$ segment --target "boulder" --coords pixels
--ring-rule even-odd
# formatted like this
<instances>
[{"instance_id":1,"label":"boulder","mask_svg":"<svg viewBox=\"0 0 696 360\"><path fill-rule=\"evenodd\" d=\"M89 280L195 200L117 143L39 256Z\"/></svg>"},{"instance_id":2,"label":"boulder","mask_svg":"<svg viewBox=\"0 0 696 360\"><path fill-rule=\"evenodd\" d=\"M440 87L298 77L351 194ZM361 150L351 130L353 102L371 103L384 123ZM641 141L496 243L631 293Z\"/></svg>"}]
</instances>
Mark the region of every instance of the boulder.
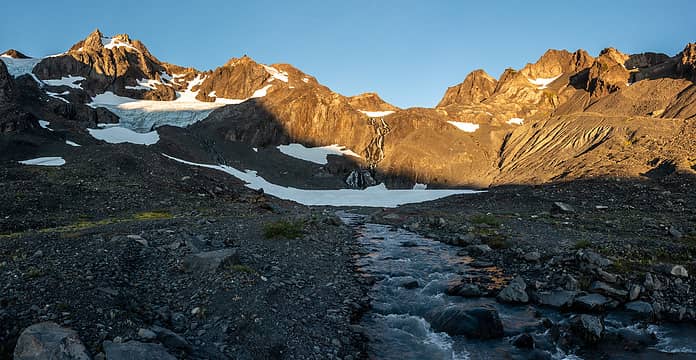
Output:
<instances>
[{"instance_id":1,"label":"boulder","mask_svg":"<svg viewBox=\"0 0 696 360\"><path fill-rule=\"evenodd\" d=\"M632 301L624 305L626 310L639 316L642 317L648 318L652 316L654 311L652 305L646 302L642 301Z\"/></svg>"},{"instance_id":2,"label":"boulder","mask_svg":"<svg viewBox=\"0 0 696 360\"><path fill-rule=\"evenodd\" d=\"M237 249L228 248L219 250L190 254L185 257L183 261L183 267L185 271L196 273L208 272L213 271L224 265L230 265L239 264L239 257Z\"/></svg>"},{"instance_id":3,"label":"boulder","mask_svg":"<svg viewBox=\"0 0 696 360\"><path fill-rule=\"evenodd\" d=\"M176 357L170 354L166 351L165 347L159 344L147 343L143 343L135 341L130 341L123 343L116 343L109 341L104 341L103 347L107 360L176 360Z\"/></svg>"},{"instance_id":4,"label":"boulder","mask_svg":"<svg viewBox=\"0 0 696 360\"><path fill-rule=\"evenodd\" d=\"M605 267L614 263L612 261L594 252L589 250L579 250L576 254L576 258L581 262L592 267Z\"/></svg>"},{"instance_id":5,"label":"boulder","mask_svg":"<svg viewBox=\"0 0 696 360\"><path fill-rule=\"evenodd\" d=\"M177 351L182 350L189 352L192 350L192 346L180 335L168 329L158 326L152 326L150 330L156 334L156 339L163 344L166 348L177 350Z\"/></svg>"},{"instance_id":6,"label":"boulder","mask_svg":"<svg viewBox=\"0 0 696 360\"><path fill-rule=\"evenodd\" d=\"M575 298L577 295L577 291L557 289L549 291L541 292L537 293L537 299L539 304L559 308L568 308L572 306Z\"/></svg>"},{"instance_id":7,"label":"boulder","mask_svg":"<svg viewBox=\"0 0 696 360\"><path fill-rule=\"evenodd\" d=\"M513 339L512 343L515 347L527 349L531 349L534 348L535 344L534 338L529 334L528 333L524 333L519 335Z\"/></svg>"},{"instance_id":8,"label":"boulder","mask_svg":"<svg viewBox=\"0 0 696 360\"><path fill-rule=\"evenodd\" d=\"M604 296L600 294L590 294L578 297L576 297L573 303L573 307L581 311L588 311L599 312L614 308L618 306L618 302Z\"/></svg>"},{"instance_id":9,"label":"boulder","mask_svg":"<svg viewBox=\"0 0 696 360\"><path fill-rule=\"evenodd\" d=\"M449 285L445 293L452 296L473 297L480 297L484 294L479 287L475 284L468 283L464 283L460 282L461 283L454 283Z\"/></svg>"},{"instance_id":10,"label":"boulder","mask_svg":"<svg viewBox=\"0 0 696 360\"><path fill-rule=\"evenodd\" d=\"M526 284L523 278L519 277L516 277L503 289L498 293L497 297L498 301L508 303L527 303L529 300L528 294L526 292Z\"/></svg>"},{"instance_id":11,"label":"boulder","mask_svg":"<svg viewBox=\"0 0 696 360\"><path fill-rule=\"evenodd\" d=\"M628 291L614 288L607 284L600 281L596 281L591 284L590 289L591 292L599 293L608 296L618 299L623 300L628 297Z\"/></svg>"},{"instance_id":12,"label":"boulder","mask_svg":"<svg viewBox=\"0 0 696 360\"><path fill-rule=\"evenodd\" d=\"M14 352L14 360L87 360L91 359L90 355L74 330L61 327L55 323L51 322L44 322L29 326L21 334L17 342Z\"/></svg>"},{"instance_id":13,"label":"boulder","mask_svg":"<svg viewBox=\"0 0 696 360\"><path fill-rule=\"evenodd\" d=\"M475 245L469 245L464 248L466 251L473 255L482 255L491 252L492 250L489 245L483 244L479 244Z\"/></svg>"},{"instance_id":14,"label":"boulder","mask_svg":"<svg viewBox=\"0 0 696 360\"><path fill-rule=\"evenodd\" d=\"M503 325L498 313L495 309L488 307L477 307L473 308L460 304L439 308L434 310L427 316L432 327L435 331L444 332L452 336L463 335L467 337L485 339L500 338L504 336Z\"/></svg>"},{"instance_id":15,"label":"boulder","mask_svg":"<svg viewBox=\"0 0 696 360\"><path fill-rule=\"evenodd\" d=\"M577 336L588 343L597 343L602 338L604 331L604 325L602 319L596 316L584 314L575 316L570 319L571 331Z\"/></svg>"}]
</instances>

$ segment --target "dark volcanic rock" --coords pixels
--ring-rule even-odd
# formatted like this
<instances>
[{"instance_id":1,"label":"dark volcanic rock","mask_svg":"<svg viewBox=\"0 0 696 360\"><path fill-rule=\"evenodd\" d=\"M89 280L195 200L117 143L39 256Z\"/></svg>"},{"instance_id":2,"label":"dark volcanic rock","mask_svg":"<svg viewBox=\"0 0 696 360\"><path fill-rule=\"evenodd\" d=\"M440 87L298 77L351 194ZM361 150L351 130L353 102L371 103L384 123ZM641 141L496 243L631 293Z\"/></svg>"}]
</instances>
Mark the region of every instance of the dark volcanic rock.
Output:
<instances>
[{"instance_id":1,"label":"dark volcanic rock","mask_svg":"<svg viewBox=\"0 0 696 360\"><path fill-rule=\"evenodd\" d=\"M571 318L570 323L572 332L588 343L596 343L602 338L604 331L604 325L602 319L598 317L590 315L583 314Z\"/></svg>"},{"instance_id":2,"label":"dark volcanic rock","mask_svg":"<svg viewBox=\"0 0 696 360\"><path fill-rule=\"evenodd\" d=\"M452 336L463 335L473 338L488 339L503 337L503 326L496 309L482 307L476 308L470 308L463 305L454 305L434 310L429 315L429 321L432 327L437 331L445 332Z\"/></svg>"}]
</instances>

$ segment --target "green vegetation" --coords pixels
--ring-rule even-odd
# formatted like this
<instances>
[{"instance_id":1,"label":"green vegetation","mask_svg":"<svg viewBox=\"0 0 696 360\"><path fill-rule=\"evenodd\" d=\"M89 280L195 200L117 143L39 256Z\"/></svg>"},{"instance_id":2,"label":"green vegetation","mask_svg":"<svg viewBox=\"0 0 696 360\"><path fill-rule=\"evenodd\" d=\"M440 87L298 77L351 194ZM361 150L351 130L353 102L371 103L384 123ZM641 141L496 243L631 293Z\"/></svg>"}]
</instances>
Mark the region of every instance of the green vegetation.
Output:
<instances>
[{"instance_id":1,"label":"green vegetation","mask_svg":"<svg viewBox=\"0 0 696 360\"><path fill-rule=\"evenodd\" d=\"M78 221L72 224L61 226L38 229L34 231L40 233L62 233L64 238L71 238L81 236L83 231L97 227L106 225L129 222L161 220L170 219L174 217L171 213L160 211L153 211L149 212L139 212L127 217L119 218L109 218L98 220L87 220L85 215L78 216ZM20 232L4 234L0 234L0 238L10 238L24 235L32 231L20 231Z\"/></svg>"},{"instance_id":2,"label":"green vegetation","mask_svg":"<svg viewBox=\"0 0 696 360\"><path fill-rule=\"evenodd\" d=\"M496 235L485 238L482 239L483 243L487 245L492 249L507 249L511 247L511 245L506 239L503 235Z\"/></svg>"},{"instance_id":3,"label":"green vegetation","mask_svg":"<svg viewBox=\"0 0 696 360\"><path fill-rule=\"evenodd\" d=\"M282 238L293 239L301 237L303 233L304 221L298 220L289 221L285 220L282 220L274 222L264 224L264 235L267 239L276 238Z\"/></svg>"},{"instance_id":4,"label":"green vegetation","mask_svg":"<svg viewBox=\"0 0 696 360\"><path fill-rule=\"evenodd\" d=\"M25 274L26 277L29 278L37 278L43 275L40 269L39 269L35 267L30 267L26 273Z\"/></svg>"},{"instance_id":5,"label":"green vegetation","mask_svg":"<svg viewBox=\"0 0 696 360\"><path fill-rule=\"evenodd\" d=\"M574 249L578 250L583 249L585 249L591 247L592 244L591 241L590 241L586 239L584 239L577 241L574 245Z\"/></svg>"},{"instance_id":6,"label":"green vegetation","mask_svg":"<svg viewBox=\"0 0 696 360\"><path fill-rule=\"evenodd\" d=\"M228 271L243 273L252 274L256 273L256 270L248 266L240 264L234 264L236 265L231 265L227 267Z\"/></svg>"}]
</instances>

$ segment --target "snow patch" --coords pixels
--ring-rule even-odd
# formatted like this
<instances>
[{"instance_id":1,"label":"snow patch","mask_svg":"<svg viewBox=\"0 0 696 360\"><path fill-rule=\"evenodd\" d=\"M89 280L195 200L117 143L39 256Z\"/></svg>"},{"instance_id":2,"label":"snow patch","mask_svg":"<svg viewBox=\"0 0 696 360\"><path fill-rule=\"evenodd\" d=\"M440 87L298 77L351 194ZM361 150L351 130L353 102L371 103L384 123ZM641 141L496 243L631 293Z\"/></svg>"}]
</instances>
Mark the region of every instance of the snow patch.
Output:
<instances>
[{"instance_id":1,"label":"snow patch","mask_svg":"<svg viewBox=\"0 0 696 360\"><path fill-rule=\"evenodd\" d=\"M261 177L254 171L249 170L241 171L227 165L215 165L195 163L176 158L162 153L167 158L184 164L223 171L247 183L247 187L255 190L263 189L264 193L284 199L294 201L304 205L331 206L352 206L395 207L409 203L416 203L433 200L448 196L459 194L473 194L479 191L468 190L389 190L382 184L362 190L351 189L329 190L308 190L282 186L271 183Z\"/></svg>"},{"instance_id":2,"label":"snow patch","mask_svg":"<svg viewBox=\"0 0 696 360\"><path fill-rule=\"evenodd\" d=\"M50 122L43 120L38 120L39 126L42 128L46 129L50 131L54 131L48 127L50 124Z\"/></svg>"},{"instance_id":3,"label":"snow patch","mask_svg":"<svg viewBox=\"0 0 696 360\"><path fill-rule=\"evenodd\" d=\"M289 80L289 76L287 72L283 71L282 72L275 68L270 66L265 65L261 65L265 68L265 70L273 77L267 81L271 82L274 78L287 83Z\"/></svg>"},{"instance_id":4,"label":"snow patch","mask_svg":"<svg viewBox=\"0 0 696 360\"><path fill-rule=\"evenodd\" d=\"M71 103L66 99L61 97L63 95L69 95L69 91L66 91L61 93L57 93L46 91L46 94L50 96L60 100L67 103Z\"/></svg>"},{"instance_id":5,"label":"snow patch","mask_svg":"<svg viewBox=\"0 0 696 360\"><path fill-rule=\"evenodd\" d=\"M306 83L310 82L309 81L309 79L305 77L306 78L302 78L302 81Z\"/></svg>"},{"instance_id":6,"label":"snow patch","mask_svg":"<svg viewBox=\"0 0 696 360\"><path fill-rule=\"evenodd\" d=\"M79 84L75 84L76 82L85 80L85 78L81 76L74 76L70 75L61 79L47 80L43 80L44 83L50 86L66 86L77 89L82 89L82 86Z\"/></svg>"},{"instance_id":7,"label":"snow patch","mask_svg":"<svg viewBox=\"0 0 696 360\"><path fill-rule=\"evenodd\" d=\"M42 59L31 58L27 59L16 59L11 57L7 55L2 55L0 58L5 64L8 69L8 71L14 78L21 76L25 74L32 74L33 69Z\"/></svg>"},{"instance_id":8,"label":"snow patch","mask_svg":"<svg viewBox=\"0 0 696 360\"><path fill-rule=\"evenodd\" d=\"M465 132L473 133L474 132L479 129L480 125L478 124L473 123L465 122L447 121L448 123Z\"/></svg>"},{"instance_id":9,"label":"snow patch","mask_svg":"<svg viewBox=\"0 0 696 360\"><path fill-rule=\"evenodd\" d=\"M369 117L383 117L394 113L396 111L372 111L358 110Z\"/></svg>"},{"instance_id":10,"label":"snow patch","mask_svg":"<svg viewBox=\"0 0 696 360\"><path fill-rule=\"evenodd\" d=\"M524 119L520 118L511 118L505 123L512 125L523 125L524 123Z\"/></svg>"},{"instance_id":11,"label":"snow patch","mask_svg":"<svg viewBox=\"0 0 696 360\"><path fill-rule=\"evenodd\" d=\"M301 144L293 143L293 144L277 146L277 149L286 155L299 159L322 165L326 165L328 163L327 156L332 155L344 156L345 155L352 156L360 158L360 155L345 147L337 144L319 147L312 147L308 148Z\"/></svg>"},{"instance_id":12,"label":"snow patch","mask_svg":"<svg viewBox=\"0 0 696 360\"><path fill-rule=\"evenodd\" d=\"M121 47L125 47L139 52L139 50L138 50L130 44L126 42L124 42L118 39L109 37L102 37L101 39L103 47L107 49L111 49Z\"/></svg>"},{"instance_id":13,"label":"snow patch","mask_svg":"<svg viewBox=\"0 0 696 360\"><path fill-rule=\"evenodd\" d=\"M560 75L550 78L543 78L529 79L528 77L528 80L531 84L536 85L538 89L543 89L547 88L549 84L550 84L557 79L562 76L562 74L558 74Z\"/></svg>"},{"instance_id":14,"label":"snow patch","mask_svg":"<svg viewBox=\"0 0 696 360\"><path fill-rule=\"evenodd\" d=\"M113 144L128 143L144 145L151 145L157 143L160 139L157 131L153 131L145 133L139 133L129 129L121 127L106 127L108 128L94 129L88 129L89 134L97 139Z\"/></svg>"},{"instance_id":15,"label":"snow patch","mask_svg":"<svg viewBox=\"0 0 696 360\"><path fill-rule=\"evenodd\" d=\"M41 157L22 161L19 161L20 164L28 165L47 166L61 166L65 164L65 160L61 157Z\"/></svg>"},{"instance_id":16,"label":"snow patch","mask_svg":"<svg viewBox=\"0 0 696 360\"><path fill-rule=\"evenodd\" d=\"M427 188L427 184L415 183L412 189L413 190L426 190Z\"/></svg>"},{"instance_id":17,"label":"snow patch","mask_svg":"<svg viewBox=\"0 0 696 360\"><path fill-rule=\"evenodd\" d=\"M143 90L154 90L156 89L156 85L164 85L161 81L152 79L138 79L137 81L136 79L137 86L125 86L126 89Z\"/></svg>"},{"instance_id":18,"label":"snow patch","mask_svg":"<svg viewBox=\"0 0 696 360\"><path fill-rule=\"evenodd\" d=\"M67 140L66 139L66 144L74 147L79 147L82 146L74 142Z\"/></svg>"}]
</instances>

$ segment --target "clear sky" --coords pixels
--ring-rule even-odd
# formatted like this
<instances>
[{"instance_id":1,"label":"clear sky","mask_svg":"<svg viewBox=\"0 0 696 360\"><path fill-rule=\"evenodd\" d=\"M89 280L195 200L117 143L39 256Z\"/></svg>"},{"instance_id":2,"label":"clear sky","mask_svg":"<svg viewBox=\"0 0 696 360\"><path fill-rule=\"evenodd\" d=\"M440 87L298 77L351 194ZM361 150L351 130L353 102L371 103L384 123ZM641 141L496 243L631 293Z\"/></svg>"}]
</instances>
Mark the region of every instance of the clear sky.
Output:
<instances>
[{"instance_id":1,"label":"clear sky","mask_svg":"<svg viewBox=\"0 0 696 360\"><path fill-rule=\"evenodd\" d=\"M627 53L654 51L675 55L688 43L696 41L696 0L569 1L411 1L407 0L293 1L140 0L92 1L25 0L3 2L1 8L4 15L0 23L0 49L15 48L32 56L42 56L62 52L96 28L108 35L126 33L144 42L153 54L161 60L202 70L215 68L231 58L246 54L263 63L290 63L342 94L351 95L371 91L377 92L386 100L400 107L435 106L448 86L461 82L471 70L482 68L497 78L506 67L519 68L537 59L548 48L569 49L584 48L594 56L604 47L613 46Z\"/></svg>"}]
</instances>

